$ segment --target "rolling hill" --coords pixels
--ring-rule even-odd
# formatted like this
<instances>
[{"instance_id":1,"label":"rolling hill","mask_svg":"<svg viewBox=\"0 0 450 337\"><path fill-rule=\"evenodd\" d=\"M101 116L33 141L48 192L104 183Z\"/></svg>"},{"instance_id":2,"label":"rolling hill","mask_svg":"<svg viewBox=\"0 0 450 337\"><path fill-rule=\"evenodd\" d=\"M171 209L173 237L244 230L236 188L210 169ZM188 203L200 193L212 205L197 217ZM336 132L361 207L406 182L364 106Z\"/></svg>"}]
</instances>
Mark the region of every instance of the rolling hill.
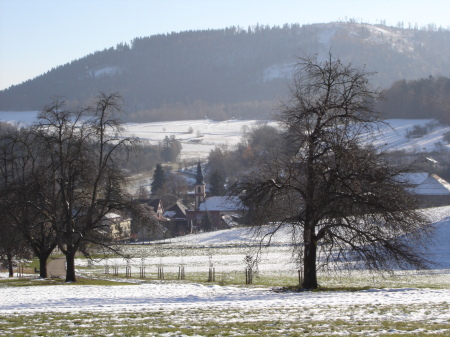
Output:
<instances>
[{"instance_id":1,"label":"rolling hill","mask_svg":"<svg viewBox=\"0 0 450 337\"><path fill-rule=\"evenodd\" d=\"M0 92L0 110L5 111L41 110L55 96L64 96L70 107L87 103L101 91L118 92L123 95L128 121L140 122L208 118L216 120L225 120L234 117L242 119L268 119L279 98L283 98L287 92L287 84L294 65L299 56L318 55L319 59L331 52L345 62L377 72L373 79L374 84L386 88L398 80L450 75L450 31L444 30L391 27L350 22L306 25L293 24L280 27L257 26L248 28L232 27L220 30L190 31L136 38L128 44L121 43L114 47L93 53L82 58L54 68L46 73Z\"/></svg>"}]
</instances>

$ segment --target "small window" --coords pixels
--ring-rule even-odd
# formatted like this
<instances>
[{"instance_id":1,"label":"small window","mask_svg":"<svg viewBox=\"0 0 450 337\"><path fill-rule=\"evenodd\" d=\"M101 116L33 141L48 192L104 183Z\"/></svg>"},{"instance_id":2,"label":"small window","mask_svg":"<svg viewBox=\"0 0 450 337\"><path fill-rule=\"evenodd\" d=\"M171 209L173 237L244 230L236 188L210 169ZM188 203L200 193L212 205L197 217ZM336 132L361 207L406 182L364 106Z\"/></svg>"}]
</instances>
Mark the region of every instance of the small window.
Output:
<instances>
[{"instance_id":1,"label":"small window","mask_svg":"<svg viewBox=\"0 0 450 337\"><path fill-rule=\"evenodd\" d=\"M202 193L201 192L201 187L198 187L198 194Z\"/></svg>"}]
</instances>

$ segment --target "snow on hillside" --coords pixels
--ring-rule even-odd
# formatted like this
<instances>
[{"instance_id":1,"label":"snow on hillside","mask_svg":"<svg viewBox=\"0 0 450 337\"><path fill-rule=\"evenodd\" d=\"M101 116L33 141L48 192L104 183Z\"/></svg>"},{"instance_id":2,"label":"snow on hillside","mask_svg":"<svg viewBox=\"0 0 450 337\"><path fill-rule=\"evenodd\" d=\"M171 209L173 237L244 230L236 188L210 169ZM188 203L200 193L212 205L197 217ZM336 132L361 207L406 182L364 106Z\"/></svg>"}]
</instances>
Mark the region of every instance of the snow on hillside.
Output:
<instances>
[{"instance_id":1,"label":"snow on hillside","mask_svg":"<svg viewBox=\"0 0 450 337\"><path fill-rule=\"evenodd\" d=\"M419 126L423 127L435 121L433 120L421 120L391 119L385 121L390 125L384 128L378 137L376 144L381 146L386 145L391 150L404 150L408 152L428 152L436 150L436 144L440 142L444 145L443 136L446 132L450 132L450 126L439 126L428 134L421 137L406 139L406 133L412 130L414 126Z\"/></svg>"},{"instance_id":2,"label":"snow on hillside","mask_svg":"<svg viewBox=\"0 0 450 337\"><path fill-rule=\"evenodd\" d=\"M133 124L127 124L127 133L149 141L153 143L163 140L165 136L173 135L182 142L183 148L181 156L184 158L205 158L208 154L210 150L216 146L225 144L231 147L236 144L241 140L243 134L260 123L266 123L265 121L251 120L232 120L219 122L206 119L204 120L196 120ZM436 143L440 142L444 144L443 138L443 134L450 131L450 126L440 126L428 134L418 138L413 138L407 139L405 135L408 131L412 130L415 125L424 126L434 121L432 120L416 120L393 119L385 121L391 126L384 128L377 140L376 144L382 146L386 145L390 150L404 150L408 152L429 152L436 149ZM268 124L275 126L278 124L273 121L267 121ZM187 132L192 129L192 133Z\"/></svg>"},{"instance_id":3,"label":"snow on hillside","mask_svg":"<svg viewBox=\"0 0 450 337\"><path fill-rule=\"evenodd\" d=\"M272 121L250 120L213 121L208 119L190 120L164 122L142 123L126 123L126 135L135 136L155 144L161 141L167 136L173 135L182 142L183 149L181 155L181 159L199 159L206 158L211 150L217 146L224 145L231 147L240 142L244 134L259 124L266 123L277 127L277 122ZM422 127L434 121L430 119L409 120L405 119L391 119L386 121L390 126L383 129L377 140L376 145L386 146L392 150L404 150L408 152L429 152L436 149L436 143L440 142L448 147L443 140L443 135L450 130L450 126L438 126L428 134L418 138L407 139L405 135L417 125ZM12 123L20 123L31 124L36 117L37 112L0 112L0 121L6 121Z\"/></svg>"},{"instance_id":4,"label":"snow on hillside","mask_svg":"<svg viewBox=\"0 0 450 337\"><path fill-rule=\"evenodd\" d=\"M241 140L244 133L249 131L253 127L262 123L267 123L273 125L277 124L272 121L267 122L258 120L242 120L214 121L207 119L202 120L189 120L169 122L139 123L133 123L127 124L127 134L138 137L143 140L147 140L154 144L160 142L167 136L174 135L177 139L181 141L183 147L181 155L181 158L192 158L196 159L205 158L211 150L220 145L234 146Z\"/></svg>"},{"instance_id":5,"label":"snow on hillside","mask_svg":"<svg viewBox=\"0 0 450 337\"><path fill-rule=\"evenodd\" d=\"M14 111L0 111L0 122L7 122L13 124L19 123L20 124L27 124L29 125L33 123L36 119L39 112L37 111L24 111L20 112Z\"/></svg>"}]
</instances>

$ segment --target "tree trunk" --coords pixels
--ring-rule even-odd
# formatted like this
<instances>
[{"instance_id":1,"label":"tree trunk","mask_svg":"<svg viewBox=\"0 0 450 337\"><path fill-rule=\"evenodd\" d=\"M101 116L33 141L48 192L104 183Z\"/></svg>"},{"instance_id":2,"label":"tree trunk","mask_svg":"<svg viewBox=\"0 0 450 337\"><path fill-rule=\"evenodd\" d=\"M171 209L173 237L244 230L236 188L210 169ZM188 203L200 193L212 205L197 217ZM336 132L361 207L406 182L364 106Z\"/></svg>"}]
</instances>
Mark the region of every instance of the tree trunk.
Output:
<instances>
[{"instance_id":1,"label":"tree trunk","mask_svg":"<svg viewBox=\"0 0 450 337\"><path fill-rule=\"evenodd\" d=\"M48 274L47 273L47 262L49 255L50 257L51 249L49 253L45 252L40 253L38 256L39 260L39 277L42 278L47 278Z\"/></svg>"},{"instance_id":2,"label":"tree trunk","mask_svg":"<svg viewBox=\"0 0 450 337\"><path fill-rule=\"evenodd\" d=\"M66 277L65 282L76 282L75 267L75 252L69 251L65 253L66 257Z\"/></svg>"},{"instance_id":3,"label":"tree trunk","mask_svg":"<svg viewBox=\"0 0 450 337\"><path fill-rule=\"evenodd\" d=\"M304 275L302 287L304 289L317 289L318 285L317 280L316 264L317 248L314 232L312 229L305 229L304 238L305 245L304 252L303 271Z\"/></svg>"},{"instance_id":4,"label":"tree trunk","mask_svg":"<svg viewBox=\"0 0 450 337\"><path fill-rule=\"evenodd\" d=\"M13 277L14 276L13 261L13 255L8 253L5 255L7 255L8 269L9 273L9 277Z\"/></svg>"},{"instance_id":5,"label":"tree trunk","mask_svg":"<svg viewBox=\"0 0 450 337\"><path fill-rule=\"evenodd\" d=\"M44 279L47 278L47 260L48 256L38 256L39 260L39 277Z\"/></svg>"}]
</instances>

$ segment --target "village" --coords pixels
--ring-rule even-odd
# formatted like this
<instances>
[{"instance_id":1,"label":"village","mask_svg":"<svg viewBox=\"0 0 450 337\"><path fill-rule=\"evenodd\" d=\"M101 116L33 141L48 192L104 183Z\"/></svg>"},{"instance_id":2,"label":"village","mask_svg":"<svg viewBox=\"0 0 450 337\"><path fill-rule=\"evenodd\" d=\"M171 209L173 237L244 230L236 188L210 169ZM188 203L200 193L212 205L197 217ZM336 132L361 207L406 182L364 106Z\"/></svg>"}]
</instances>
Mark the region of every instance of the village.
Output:
<instances>
[{"instance_id":1,"label":"village","mask_svg":"<svg viewBox=\"0 0 450 337\"><path fill-rule=\"evenodd\" d=\"M424 4L419 1L363 2L313 2L282 0L277 2L193 1L67 1L56 6L52 1L3 0L0 4L1 35L0 86L0 336L158 336L169 337L240 336L450 336L450 47L449 4L441 0Z\"/></svg>"}]
</instances>

